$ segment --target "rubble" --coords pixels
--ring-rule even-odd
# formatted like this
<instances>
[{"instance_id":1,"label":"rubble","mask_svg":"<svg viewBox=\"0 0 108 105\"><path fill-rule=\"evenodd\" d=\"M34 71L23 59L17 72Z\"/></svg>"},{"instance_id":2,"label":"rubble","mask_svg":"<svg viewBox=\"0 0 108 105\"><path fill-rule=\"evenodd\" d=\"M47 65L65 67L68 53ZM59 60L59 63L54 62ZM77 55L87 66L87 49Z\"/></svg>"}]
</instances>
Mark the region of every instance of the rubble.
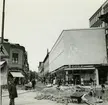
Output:
<instances>
[{"instance_id":1,"label":"rubble","mask_svg":"<svg viewBox=\"0 0 108 105\"><path fill-rule=\"evenodd\" d=\"M40 100L44 99L48 100L55 101L58 103L67 103L68 101L68 103L72 102L72 100L70 96L74 93L76 92L76 88L71 86L72 87L66 86L62 86L59 88L58 88L54 86L55 87L45 88L40 92L38 92L36 97L34 98Z\"/></svg>"},{"instance_id":2,"label":"rubble","mask_svg":"<svg viewBox=\"0 0 108 105\"><path fill-rule=\"evenodd\" d=\"M59 88L58 88L54 86L55 87L52 87L48 88L48 87L43 89L43 90L38 92L36 97L35 98L35 99L40 100L44 99L47 100L56 101L58 103L65 103L65 105L67 105L69 103L78 102L77 98L72 98L72 95L76 95L76 97L80 95L82 101L80 102L86 103L90 105L92 104L93 105L95 103L99 103L104 101L99 99L98 98L89 96L89 91L84 91L87 90L81 87L69 86L71 87L67 86L62 86Z\"/></svg>"}]
</instances>

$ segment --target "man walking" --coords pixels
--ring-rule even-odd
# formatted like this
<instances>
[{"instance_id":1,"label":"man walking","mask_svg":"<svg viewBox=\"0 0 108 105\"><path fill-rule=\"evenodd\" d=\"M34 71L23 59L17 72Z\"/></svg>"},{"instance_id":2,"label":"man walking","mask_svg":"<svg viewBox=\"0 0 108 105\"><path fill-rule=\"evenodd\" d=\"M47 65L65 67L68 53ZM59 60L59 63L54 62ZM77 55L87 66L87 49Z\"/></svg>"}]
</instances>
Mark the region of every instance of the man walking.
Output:
<instances>
[{"instance_id":1,"label":"man walking","mask_svg":"<svg viewBox=\"0 0 108 105\"><path fill-rule=\"evenodd\" d=\"M9 105L15 105L14 99L17 97L18 97L17 92L15 81L15 78L11 77L10 78L8 82L8 89L10 101Z\"/></svg>"}]
</instances>

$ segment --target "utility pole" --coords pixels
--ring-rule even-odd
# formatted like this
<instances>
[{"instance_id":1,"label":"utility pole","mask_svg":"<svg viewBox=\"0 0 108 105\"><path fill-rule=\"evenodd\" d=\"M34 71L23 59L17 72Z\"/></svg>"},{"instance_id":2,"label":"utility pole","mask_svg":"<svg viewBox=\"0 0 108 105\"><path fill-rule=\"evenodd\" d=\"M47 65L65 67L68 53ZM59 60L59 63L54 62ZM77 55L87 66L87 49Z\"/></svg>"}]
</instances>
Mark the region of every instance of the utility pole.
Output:
<instances>
[{"instance_id":1,"label":"utility pole","mask_svg":"<svg viewBox=\"0 0 108 105\"><path fill-rule=\"evenodd\" d=\"M1 44L3 44L4 38L4 26L5 14L5 0L3 0L3 4L2 17L2 22L1 35ZM0 84L0 105L2 105L2 84ZM1 69L0 72L0 81L2 81L1 78ZM1 58L0 56L0 60L1 62Z\"/></svg>"},{"instance_id":2,"label":"utility pole","mask_svg":"<svg viewBox=\"0 0 108 105\"><path fill-rule=\"evenodd\" d=\"M2 23L1 36L1 42L3 45L4 37L4 28L5 16L5 0L3 0L3 4L2 17Z\"/></svg>"}]
</instances>

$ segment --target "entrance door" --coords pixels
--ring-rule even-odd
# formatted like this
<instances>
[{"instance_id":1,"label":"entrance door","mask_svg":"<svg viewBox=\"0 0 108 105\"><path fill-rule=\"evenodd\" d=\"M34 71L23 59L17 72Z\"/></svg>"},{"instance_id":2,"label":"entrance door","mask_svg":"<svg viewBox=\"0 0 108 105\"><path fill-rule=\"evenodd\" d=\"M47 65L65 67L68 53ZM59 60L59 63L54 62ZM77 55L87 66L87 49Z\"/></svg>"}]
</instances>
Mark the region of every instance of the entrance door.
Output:
<instances>
[{"instance_id":1,"label":"entrance door","mask_svg":"<svg viewBox=\"0 0 108 105\"><path fill-rule=\"evenodd\" d=\"M79 85L81 83L80 79L80 75L78 74L79 75L75 74L77 75L73 75L74 84L77 85Z\"/></svg>"},{"instance_id":2,"label":"entrance door","mask_svg":"<svg viewBox=\"0 0 108 105\"><path fill-rule=\"evenodd\" d=\"M106 82L107 80L107 71L103 69L99 70L99 84L102 84Z\"/></svg>"}]
</instances>

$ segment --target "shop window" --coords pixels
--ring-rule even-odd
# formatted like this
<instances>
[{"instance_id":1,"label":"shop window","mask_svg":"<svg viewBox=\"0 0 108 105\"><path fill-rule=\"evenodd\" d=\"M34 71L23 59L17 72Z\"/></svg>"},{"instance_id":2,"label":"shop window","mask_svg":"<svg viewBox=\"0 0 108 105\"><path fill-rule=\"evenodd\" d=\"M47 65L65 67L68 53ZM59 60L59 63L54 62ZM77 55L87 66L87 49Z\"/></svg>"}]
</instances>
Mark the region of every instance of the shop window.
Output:
<instances>
[{"instance_id":1,"label":"shop window","mask_svg":"<svg viewBox=\"0 0 108 105\"><path fill-rule=\"evenodd\" d=\"M18 63L18 53L12 53L12 63Z\"/></svg>"}]
</instances>

